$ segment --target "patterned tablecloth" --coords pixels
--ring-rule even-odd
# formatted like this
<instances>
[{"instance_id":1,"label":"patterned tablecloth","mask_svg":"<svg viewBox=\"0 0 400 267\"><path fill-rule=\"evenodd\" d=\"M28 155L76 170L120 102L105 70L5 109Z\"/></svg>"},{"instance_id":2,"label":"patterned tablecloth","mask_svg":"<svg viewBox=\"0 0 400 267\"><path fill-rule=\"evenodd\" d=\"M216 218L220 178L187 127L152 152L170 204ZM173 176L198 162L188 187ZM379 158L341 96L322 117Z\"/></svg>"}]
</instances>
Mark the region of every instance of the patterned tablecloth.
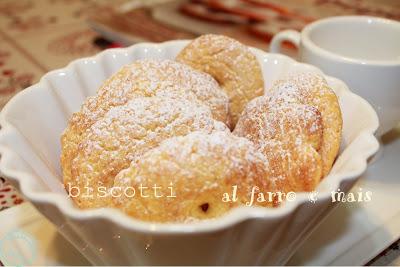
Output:
<instances>
[{"instance_id":1,"label":"patterned tablecloth","mask_svg":"<svg viewBox=\"0 0 400 267\"><path fill-rule=\"evenodd\" d=\"M119 6L133 6L138 2L151 2L140 0L120 0L112 1L112 8L110 2L105 0L0 0L0 109L15 94L38 81L43 74L53 69L65 66L69 62L74 59L92 55L109 46L108 42L102 38L87 25L86 20L92 15L94 10L106 12ZM375 1L369 0L294 0L288 1L266 0L276 5L284 5L295 10L304 10L300 12L314 10L310 7L323 6L323 16L335 15L339 10L355 14L371 14L400 19L400 1L394 0ZM24 200L14 188L4 178L0 178L0 210L19 204ZM398 250L398 243L395 243L385 254ZM264 29L268 31L272 29L281 30L272 23ZM146 11L141 13L126 13L135 14L142 19L150 19L145 17ZM153 21L148 25L156 25L150 27L167 27ZM384 255L374 262L386 264ZM277 23L282 23L282 18L277 16ZM193 3L208 2L204 0L191 2ZM222 1L207 1L214 4ZM311 5L308 10L305 4ZM243 2L255 2L247 0ZM141 22L139 27L144 26ZM161 28L164 33L167 32Z\"/></svg>"},{"instance_id":2,"label":"patterned tablecloth","mask_svg":"<svg viewBox=\"0 0 400 267\"><path fill-rule=\"evenodd\" d=\"M93 41L98 35L87 26L85 22L86 17L91 8L95 7L97 3L90 1L58 0L17 0L0 0L0 108L15 94L39 80L41 76L50 70L64 66L73 59L94 54L100 51L99 47L95 46ZM22 202L22 198L8 182L1 178L0 183L0 210L13 206Z\"/></svg>"}]
</instances>

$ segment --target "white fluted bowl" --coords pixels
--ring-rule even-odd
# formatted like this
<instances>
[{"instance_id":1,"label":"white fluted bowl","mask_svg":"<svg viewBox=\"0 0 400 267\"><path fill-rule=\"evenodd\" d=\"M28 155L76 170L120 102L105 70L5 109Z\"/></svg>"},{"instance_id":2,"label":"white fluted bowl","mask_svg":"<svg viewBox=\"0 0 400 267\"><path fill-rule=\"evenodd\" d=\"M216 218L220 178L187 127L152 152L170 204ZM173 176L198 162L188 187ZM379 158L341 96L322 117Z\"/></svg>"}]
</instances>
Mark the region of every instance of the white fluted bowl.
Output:
<instances>
[{"instance_id":1,"label":"white fluted bowl","mask_svg":"<svg viewBox=\"0 0 400 267\"><path fill-rule=\"evenodd\" d=\"M195 265L284 264L316 225L334 205L331 200L331 192L340 189L347 192L367 167L367 159L377 151L378 143L373 134L379 125L376 113L365 100L349 91L344 83L332 77L325 76L329 84L335 91L339 98L344 120L342 148L330 174L318 186L318 201L311 203L305 193L299 193L294 201L288 202L276 209L249 207L236 208L221 218L189 224L161 224L144 222L133 219L114 209L80 210L73 205L62 186L62 175L60 167L60 135L67 125L67 121L73 112L78 110L86 97L94 94L101 83L122 66L137 59L150 58L172 59L189 41L173 41L159 44L143 43L124 49L107 50L93 57L76 60L65 68L49 72L36 84L16 95L3 109L0 116L0 151L1 155L0 168L1 174L16 184L27 199L56 226L61 233L93 264L122 265L140 264L145 265ZM252 49L262 65L266 88L282 75L290 71L305 70L322 73L315 67L297 62L285 56L266 53L257 49Z\"/></svg>"}]
</instances>

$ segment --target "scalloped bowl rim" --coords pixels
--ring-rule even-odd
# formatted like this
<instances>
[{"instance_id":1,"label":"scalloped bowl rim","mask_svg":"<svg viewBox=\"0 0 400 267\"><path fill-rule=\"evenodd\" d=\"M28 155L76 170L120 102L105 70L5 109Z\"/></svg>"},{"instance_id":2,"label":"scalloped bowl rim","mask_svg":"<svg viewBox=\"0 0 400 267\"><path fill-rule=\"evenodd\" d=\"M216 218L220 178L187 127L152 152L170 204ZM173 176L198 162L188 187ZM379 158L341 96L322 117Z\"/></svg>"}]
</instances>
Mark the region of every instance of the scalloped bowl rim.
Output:
<instances>
[{"instance_id":1,"label":"scalloped bowl rim","mask_svg":"<svg viewBox=\"0 0 400 267\"><path fill-rule=\"evenodd\" d=\"M301 205L308 201L307 193L296 193L296 200L292 202L287 201L278 208L271 209L260 207L251 207L243 206L235 208L223 216L213 219L190 223L154 223L137 220L116 209L110 208L103 208L84 210L75 207L69 199L57 193L51 192L35 192L29 185L35 181L34 176L28 172L15 170L8 167L10 163L20 159L15 152L0 143L0 172L4 177L16 181L23 195L34 203L43 203L53 205L66 216L77 220L98 219L108 220L126 229L146 233L169 234L201 233L221 230L251 219L276 219L288 215ZM368 102L359 96L351 92L341 80L323 74L326 78L342 85L345 94L349 94L365 105L370 114L366 114L370 121L368 126L354 138L353 142L362 137L364 143L369 145L368 149L351 160L358 163L356 168L351 171L338 174L329 175L323 179L336 180L330 186L336 189L345 181L354 179L360 175L366 170L368 158L378 150L379 144L374 134L379 125L378 118L374 110ZM18 99L23 95L35 90L44 83L47 77L71 68L76 64L82 63L88 60L97 60L105 55L115 52L129 53L129 51L145 46L157 47L169 45L175 45L185 43L190 40L180 40L161 43L139 43L126 48L120 48L108 49L93 56L77 59L71 62L65 67L48 72L41 78L39 82L20 92L9 101L0 113L0 141L4 135L12 134L12 129L5 115L10 107L18 103ZM272 54L276 57L281 57L290 62L306 66L310 64L300 63L284 55ZM322 192L317 201L322 201L330 198L330 192ZM265 54L269 54L256 48L250 48Z\"/></svg>"}]
</instances>

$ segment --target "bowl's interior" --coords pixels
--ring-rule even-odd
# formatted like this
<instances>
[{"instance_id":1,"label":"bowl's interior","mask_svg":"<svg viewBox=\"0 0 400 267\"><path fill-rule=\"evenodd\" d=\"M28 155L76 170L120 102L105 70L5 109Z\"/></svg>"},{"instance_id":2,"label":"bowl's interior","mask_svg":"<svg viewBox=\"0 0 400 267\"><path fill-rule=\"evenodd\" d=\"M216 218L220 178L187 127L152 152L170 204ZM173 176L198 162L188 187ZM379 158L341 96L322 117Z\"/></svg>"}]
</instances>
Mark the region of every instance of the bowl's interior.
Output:
<instances>
[{"instance_id":1,"label":"bowl's interior","mask_svg":"<svg viewBox=\"0 0 400 267\"><path fill-rule=\"evenodd\" d=\"M72 113L78 110L86 97L94 94L101 83L108 77L122 66L140 58L166 58L173 59L184 45L185 41L166 43L162 45L142 44L126 49L114 49L101 54L95 57L73 62L66 68L54 71L44 76L41 82L22 92L12 99L3 110L1 117L4 128L0 138L0 145L13 151L18 159L13 163L8 163L7 168L21 173L26 172L36 178L30 182L31 189L40 192L52 192L67 197L62 185L62 174L60 166L60 137ZM360 171L360 159L366 160L362 153L371 154L371 147L376 143L363 144L368 138L360 139L359 137L363 132L371 134L377 126L376 115L367 103L357 96L349 92L345 85L337 79L328 77L328 82L338 96L342 110L344 123L343 132L342 148L339 156L329 176L322 182L318 188L320 192L327 192L338 184L338 180L353 175ZM320 71L312 66L298 63L284 56L269 54L253 49L262 65L266 88L282 75L292 71ZM358 138L357 142L352 142Z\"/></svg>"}]
</instances>

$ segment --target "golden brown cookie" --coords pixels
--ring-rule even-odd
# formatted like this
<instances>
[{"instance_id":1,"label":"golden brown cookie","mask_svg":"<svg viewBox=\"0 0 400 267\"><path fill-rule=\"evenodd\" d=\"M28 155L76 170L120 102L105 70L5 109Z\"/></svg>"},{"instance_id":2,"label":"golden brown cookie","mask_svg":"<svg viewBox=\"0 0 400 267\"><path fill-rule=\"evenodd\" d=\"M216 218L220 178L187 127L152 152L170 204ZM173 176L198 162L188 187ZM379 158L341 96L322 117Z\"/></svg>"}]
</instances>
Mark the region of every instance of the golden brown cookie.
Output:
<instances>
[{"instance_id":1,"label":"golden brown cookie","mask_svg":"<svg viewBox=\"0 0 400 267\"><path fill-rule=\"evenodd\" d=\"M260 64L248 47L233 39L222 35L207 34L197 38L187 45L177 56L177 61L187 64L198 70L208 73L215 78L228 95L230 100L230 105L229 105L232 122L232 130L246 104L252 99L263 94L264 90L264 82Z\"/></svg>"},{"instance_id":2,"label":"golden brown cookie","mask_svg":"<svg viewBox=\"0 0 400 267\"><path fill-rule=\"evenodd\" d=\"M322 175L322 168L321 157L312 146L311 144L294 145L290 146L281 142L271 141L265 143L260 150L268 160L269 164L270 177L274 179L277 191L282 193L295 192L307 192L315 190L321 179Z\"/></svg>"},{"instance_id":3,"label":"golden brown cookie","mask_svg":"<svg viewBox=\"0 0 400 267\"><path fill-rule=\"evenodd\" d=\"M293 73L275 83L267 93L273 96L275 102L289 102L298 103L311 106L315 108L320 112L322 120L323 135L320 149L318 149L322 159L323 169L323 176L326 176L329 172L338 153L341 141L342 127L342 118L339 103L336 95L333 90L329 87L323 76L315 73L308 72L306 73Z\"/></svg>"},{"instance_id":4,"label":"golden brown cookie","mask_svg":"<svg viewBox=\"0 0 400 267\"><path fill-rule=\"evenodd\" d=\"M194 101L198 101L207 106L211 109L212 115L215 119L223 122L228 123L228 98L225 92L221 90L216 81L210 75L195 70L184 64L169 60L139 60L129 65L125 66L110 78L101 86L96 95L88 98L82 106L80 111L73 114L66 129L61 138L62 151L61 158L61 164L63 168L63 175L68 179L71 175L71 163L77 154L78 144L81 142L83 133L109 110L113 107L126 104L130 99L141 97L149 97L153 96L166 97L174 99L184 98Z\"/></svg>"},{"instance_id":5,"label":"golden brown cookie","mask_svg":"<svg viewBox=\"0 0 400 267\"><path fill-rule=\"evenodd\" d=\"M321 178L321 158L317 151L321 145L323 131L321 115L316 108L302 104L282 102L274 102L273 98L269 96L261 96L248 103L239 120L234 131L235 135L245 137L253 142L257 148L265 155L269 162L269 170L276 180L278 191L287 192L311 191L316 187Z\"/></svg>"},{"instance_id":6,"label":"golden brown cookie","mask_svg":"<svg viewBox=\"0 0 400 267\"><path fill-rule=\"evenodd\" d=\"M314 107L297 103L275 102L274 97L266 95L258 97L249 102L242 114L234 132L253 141L264 142L272 140L281 142L287 145L299 145L305 143L310 143L315 150L320 150L323 131L321 113Z\"/></svg>"},{"instance_id":7,"label":"golden brown cookie","mask_svg":"<svg viewBox=\"0 0 400 267\"><path fill-rule=\"evenodd\" d=\"M268 161L254 148L252 143L246 139L235 136L225 131L208 134L201 132L194 132L182 137L177 137L166 140L159 146L147 152L139 161L117 175L114 186L121 194L113 199L114 205L129 215L140 220L159 222L185 222L202 219L208 219L220 216L237 206L249 204L252 188L256 187L263 192L274 190L274 181L265 179L268 167ZM237 201L228 201L224 197L225 192L233 197L233 186L237 186ZM141 186L147 188L146 193L147 197L143 197L137 189ZM270 201L262 203L251 203L255 205L272 206ZM154 193L154 185L158 186L158 198ZM133 189L137 190L136 195L132 197ZM125 191L130 195L122 194Z\"/></svg>"},{"instance_id":8,"label":"golden brown cookie","mask_svg":"<svg viewBox=\"0 0 400 267\"><path fill-rule=\"evenodd\" d=\"M209 133L215 130L224 131L229 131L226 125L213 119L209 108L201 104L184 99L177 101L171 98L151 97L142 97L131 100L125 105L111 108L104 116L91 125L83 135L76 154L71 165L71 176L64 176L65 187L76 186L81 190L86 186L94 190L94 198L80 197L73 198L81 208L100 207L106 205L103 201L108 199L97 194L99 187L104 187L108 190L113 184L114 178L121 170L126 168L147 151L156 146L164 140L174 136L182 136L194 131L202 131Z\"/></svg>"}]
</instances>

